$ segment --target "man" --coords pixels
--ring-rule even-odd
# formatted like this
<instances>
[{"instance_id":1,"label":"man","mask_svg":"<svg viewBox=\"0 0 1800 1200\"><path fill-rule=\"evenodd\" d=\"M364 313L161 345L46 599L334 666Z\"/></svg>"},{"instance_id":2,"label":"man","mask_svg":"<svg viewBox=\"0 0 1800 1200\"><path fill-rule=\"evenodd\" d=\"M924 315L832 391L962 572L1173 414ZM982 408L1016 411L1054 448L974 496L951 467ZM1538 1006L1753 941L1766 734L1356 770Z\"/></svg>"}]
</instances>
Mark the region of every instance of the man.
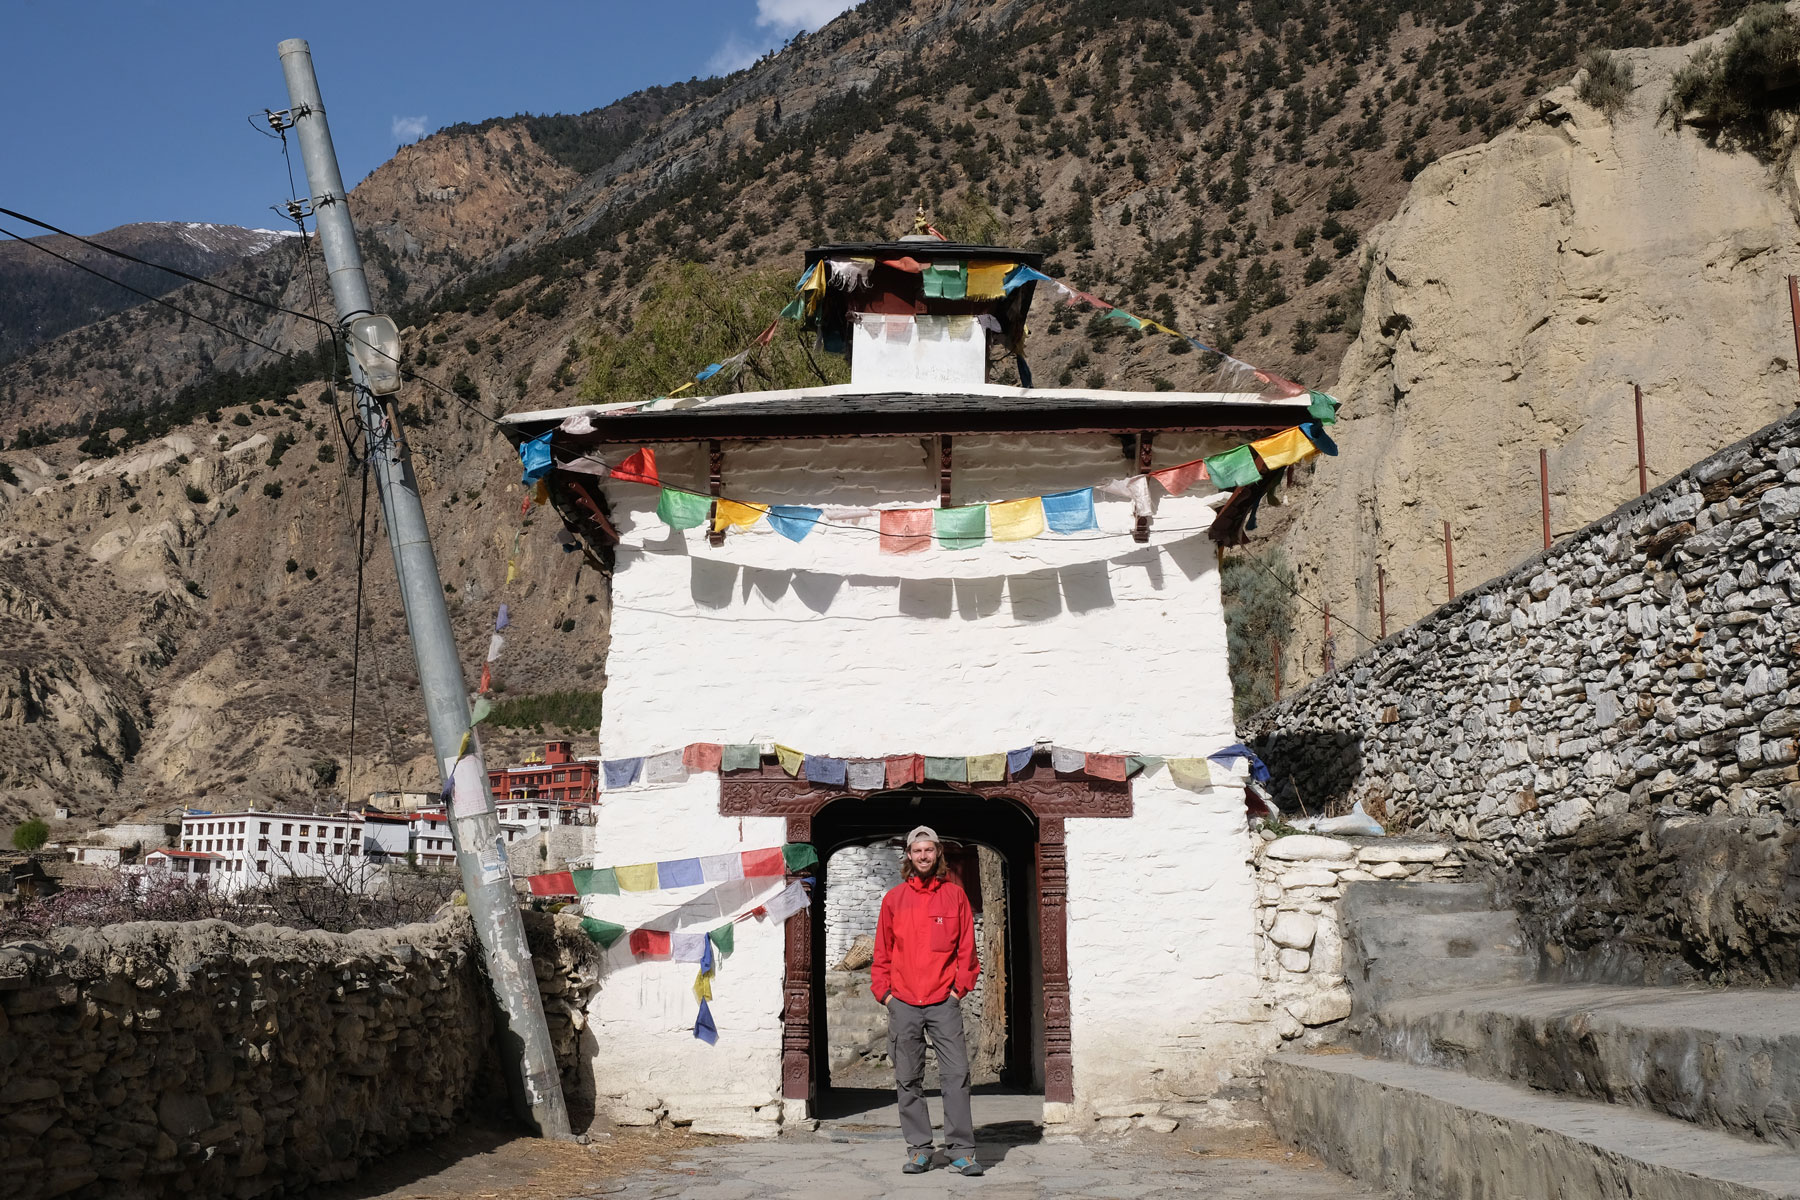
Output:
<instances>
[{"instance_id":1,"label":"man","mask_svg":"<svg viewBox=\"0 0 1800 1200\"><path fill-rule=\"evenodd\" d=\"M973 988L979 975L971 906L962 888L950 880L937 833L922 825L907 834L902 883L886 893L880 911L871 976L872 992L887 1007L901 1128L910 1149L904 1173L923 1173L931 1168L934 1136L923 1088L925 1039L928 1032L937 1057L944 1112L945 1149L951 1157L949 1168L969 1177L985 1173L975 1156L970 1095L970 1071L959 1000Z\"/></svg>"}]
</instances>

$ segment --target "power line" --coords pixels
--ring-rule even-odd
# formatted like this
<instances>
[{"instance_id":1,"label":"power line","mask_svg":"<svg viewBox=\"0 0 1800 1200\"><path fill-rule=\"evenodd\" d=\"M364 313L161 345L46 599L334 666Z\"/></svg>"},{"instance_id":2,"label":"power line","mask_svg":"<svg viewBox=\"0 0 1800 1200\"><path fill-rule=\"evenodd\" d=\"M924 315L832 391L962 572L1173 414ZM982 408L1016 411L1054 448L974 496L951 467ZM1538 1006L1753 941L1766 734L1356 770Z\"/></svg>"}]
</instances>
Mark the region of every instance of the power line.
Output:
<instances>
[{"instance_id":1,"label":"power line","mask_svg":"<svg viewBox=\"0 0 1800 1200\"><path fill-rule=\"evenodd\" d=\"M1268 569L1252 555L1244 555L1241 560L1248 563L1266 575L1288 591L1296 598L1323 615L1324 609L1312 601L1293 585ZM1372 637L1356 626L1340 616L1338 620L1343 625L1365 639L1371 645L1378 644L1378 639Z\"/></svg>"}]
</instances>

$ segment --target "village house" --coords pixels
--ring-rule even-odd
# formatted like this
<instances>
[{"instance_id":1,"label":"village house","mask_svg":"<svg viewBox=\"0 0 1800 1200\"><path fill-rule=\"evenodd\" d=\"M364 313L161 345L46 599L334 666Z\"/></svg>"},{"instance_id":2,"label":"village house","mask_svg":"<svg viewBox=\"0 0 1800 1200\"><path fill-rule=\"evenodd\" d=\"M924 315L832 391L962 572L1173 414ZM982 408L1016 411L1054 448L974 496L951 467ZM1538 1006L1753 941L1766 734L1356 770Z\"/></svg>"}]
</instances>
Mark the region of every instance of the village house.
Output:
<instances>
[{"instance_id":1,"label":"village house","mask_svg":"<svg viewBox=\"0 0 1800 1200\"><path fill-rule=\"evenodd\" d=\"M592 825L598 792L600 762L597 758L579 758L573 755L569 741L546 741L542 753L527 753L522 764L488 769L489 779L500 821L521 827L527 833L555 826Z\"/></svg>"},{"instance_id":2,"label":"village house","mask_svg":"<svg viewBox=\"0 0 1800 1200\"><path fill-rule=\"evenodd\" d=\"M615 964L588 1009L594 1075L604 1107L710 1114L714 1122L804 1118L833 1085L826 1049L824 933L840 890L872 921L867 880L891 873L887 845L919 823L998 866L973 898L986 906L989 987L1004 1006L1001 1080L1043 1095L1051 1122L1146 1097L1202 1100L1232 1089L1276 1039L1258 966L1258 895L1246 825L1246 757L1235 736L1214 522L1242 529L1262 476L1245 443L1255 439L1268 470L1317 451L1298 431L1336 403L1263 375L1214 394L1031 388L1026 324L1034 293L1054 288L1037 253L924 239L810 249L791 316L852 363L850 384L513 414L505 423L565 520L613 570L607 703L600 735L606 836L590 870L567 877ZM786 878L739 878L766 848L788 845L813 903L778 932L755 912L786 893ZM736 930L732 955L717 964L709 1016L696 1020L694 947L724 922ZM991 382L1003 365L1028 386Z\"/></svg>"}]
</instances>

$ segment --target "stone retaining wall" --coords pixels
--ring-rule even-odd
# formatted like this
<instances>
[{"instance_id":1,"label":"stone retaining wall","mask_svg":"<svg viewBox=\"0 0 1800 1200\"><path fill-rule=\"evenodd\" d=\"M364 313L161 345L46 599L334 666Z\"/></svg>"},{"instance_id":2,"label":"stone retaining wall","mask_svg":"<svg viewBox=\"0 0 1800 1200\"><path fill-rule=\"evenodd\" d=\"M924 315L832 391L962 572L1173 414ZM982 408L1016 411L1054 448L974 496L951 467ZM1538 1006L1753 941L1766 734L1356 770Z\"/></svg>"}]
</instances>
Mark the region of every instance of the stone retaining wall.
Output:
<instances>
[{"instance_id":1,"label":"stone retaining wall","mask_svg":"<svg viewBox=\"0 0 1800 1200\"><path fill-rule=\"evenodd\" d=\"M23 1200L55 1196L257 1196L291 1194L314 1182L349 1178L359 1163L452 1127L478 1097L505 1100L492 1058L491 1002L465 913L437 923L340 935L218 922L124 924L0 949L0 1193Z\"/></svg>"},{"instance_id":2,"label":"stone retaining wall","mask_svg":"<svg viewBox=\"0 0 1800 1200\"><path fill-rule=\"evenodd\" d=\"M1799 691L1792 671L1800 645L1800 525L1800 419L1799 415L1771 425L1453 602L1250 720L1244 732L1286 789L1291 779L1309 805L1342 808L1358 798L1393 830L1452 834L1468 854L1507 871L1546 970L1577 978L1657 982L1699 979L1800 984L1800 838Z\"/></svg>"}]
</instances>

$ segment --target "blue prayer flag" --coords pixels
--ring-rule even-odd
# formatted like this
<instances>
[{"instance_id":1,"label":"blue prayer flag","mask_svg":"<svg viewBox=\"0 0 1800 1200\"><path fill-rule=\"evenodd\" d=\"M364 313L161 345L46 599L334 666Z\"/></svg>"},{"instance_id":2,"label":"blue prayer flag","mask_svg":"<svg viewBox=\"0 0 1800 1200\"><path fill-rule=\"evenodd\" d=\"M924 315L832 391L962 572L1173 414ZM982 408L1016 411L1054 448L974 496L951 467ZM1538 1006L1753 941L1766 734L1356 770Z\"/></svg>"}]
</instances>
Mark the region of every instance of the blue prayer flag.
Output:
<instances>
[{"instance_id":1,"label":"blue prayer flag","mask_svg":"<svg viewBox=\"0 0 1800 1200\"><path fill-rule=\"evenodd\" d=\"M1051 277L1030 267L1021 264L1015 267L1005 278L1003 284L1003 291L1009 295L1019 287L1031 281L1055 282Z\"/></svg>"},{"instance_id":2,"label":"blue prayer flag","mask_svg":"<svg viewBox=\"0 0 1800 1200\"><path fill-rule=\"evenodd\" d=\"M839 758L833 758L811 755L806 755L804 759L804 769L808 782L842 785L846 783L846 760Z\"/></svg>"},{"instance_id":3,"label":"blue prayer flag","mask_svg":"<svg viewBox=\"0 0 1800 1200\"><path fill-rule=\"evenodd\" d=\"M709 1009L707 1002L701 1000L696 1021L693 1029L694 1037L705 1042L710 1045L716 1045L718 1038L718 1032Z\"/></svg>"},{"instance_id":4,"label":"blue prayer flag","mask_svg":"<svg viewBox=\"0 0 1800 1200\"><path fill-rule=\"evenodd\" d=\"M495 624L495 629L498 631L506 629L510 622L509 606L506 602L502 602L499 606Z\"/></svg>"},{"instance_id":5,"label":"blue prayer flag","mask_svg":"<svg viewBox=\"0 0 1800 1200\"><path fill-rule=\"evenodd\" d=\"M664 888L699 885L705 882L699 858L663 861L657 864L657 878L659 887Z\"/></svg>"},{"instance_id":6,"label":"blue prayer flag","mask_svg":"<svg viewBox=\"0 0 1800 1200\"><path fill-rule=\"evenodd\" d=\"M1271 772L1245 744L1240 742L1226 747L1207 757L1211 761L1217 761L1229 766L1232 761L1240 757L1249 761L1252 778L1259 782L1268 783L1272 780Z\"/></svg>"},{"instance_id":7,"label":"blue prayer flag","mask_svg":"<svg viewBox=\"0 0 1800 1200\"><path fill-rule=\"evenodd\" d=\"M1337 456L1338 448L1335 442L1325 431L1321 422L1315 420L1301 423L1299 427L1303 435L1325 454L1331 456Z\"/></svg>"},{"instance_id":8,"label":"blue prayer flag","mask_svg":"<svg viewBox=\"0 0 1800 1200\"><path fill-rule=\"evenodd\" d=\"M1034 746L1027 747L1007 752L1007 769L1009 776L1015 775L1029 765L1034 753Z\"/></svg>"},{"instance_id":9,"label":"blue prayer flag","mask_svg":"<svg viewBox=\"0 0 1800 1200\"><path fill-rule=\"evenodd\" d=\"M533 485L548 473L552 467L551 442L555 429L520 444L519 452L523 468L521 483L527 486Z\"/></svg>"},{"instance_id":10,"label":"blue prayer flag","mask_svg":"<svg viewBox=\"0 0 1800 1200\"><path fill-rule=\"evenodd\" d=\"M1083 488L1056 494L1046 495L1042 498L1047 526L1052 533L1069 533L1098 529L1092 488Z\"/></svg>"},{"instance_id":11,"label":"blue prayer flag","mask_svg":"<svg viewBox=\"0 0 1800 1200\"><path fill-rule=\"evenodd\" d=\"M722 363L712 363L700 371L695 377L695 381L705 381L722 370Z\"/></svg>"},{"instance_id":12,"label":"blue prayer flag","mask_svg":"<svg viewBox=\"0 0 1800 1200\"><path fill-rule=\"evenodd\" d=\"M776 532L794 542L800 542L816 528L822 515L822 510L815 507L779 505L769 506L766 520Z\"/></svg>"},{"instance_id":13,"label":"blue prayer flag","mask_svg":"<svg viewBox=\"0 0 1800 1200\"><path fill-rule=\"evenodd\" d=\"M704 940L703 952L700 964L700 972L703 976L714 971L714 957L711 936L707 935Z\"/></svg>"},{"instance_id":14,"label":"blue prayer flag","mask_svg":"<svg viewBox=\"0 0 1800 1200\"><path fill-rule=\"evenodd\" d=\"M643 761L642 757L603 761L602 766L605 787L610 790L629 786L637 781Z\"/></svg>"}]
</instances>

